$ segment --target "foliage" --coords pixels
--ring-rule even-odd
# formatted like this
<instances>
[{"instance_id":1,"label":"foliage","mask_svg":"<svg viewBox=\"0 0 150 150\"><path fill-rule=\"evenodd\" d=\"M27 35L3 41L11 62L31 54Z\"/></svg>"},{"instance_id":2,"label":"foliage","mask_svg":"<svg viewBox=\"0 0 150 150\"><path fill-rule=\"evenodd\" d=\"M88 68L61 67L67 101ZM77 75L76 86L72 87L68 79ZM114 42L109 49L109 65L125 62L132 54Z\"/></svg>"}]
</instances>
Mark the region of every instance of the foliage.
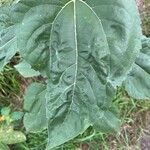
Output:
<instances>
[{"instance_id":1,"label":"foliage","mask_svg":"<svg viewBox=\"0 0 150 150\"><path fill-rule=\"evenodd\" d=\"M24 124L26 128L26 130L32 132L36 132L41 131L47 128L46 110L45 109L46 102L45 100L46 86L42 84L38 83L32 83L28 88L24 97L24 110L28 111L27 112L24 117Z\"/></svg>"},{"instance_id":2,"label":"foliage","mask_svg":"<svg viewBox=\"0 0 150 150\"><path fill-rule=\"evenodd\" d=\"M129 95L137 99L150 99L150 66L150 38L148 38L144 37L142 43L142 48L139 54L139 55L136 60L134 65L133 65L132 69L128 75L128 76L125 82L125 87Z\"/></svg>"},{"instance_id":3,"label":"foliage","mask_svg":"<svg viewBox=\"0 0 150 150\"><path fill-rule=\"evenodd\" d=\"M24 117L24 125L28 132L35 132L47 129L49 138L47 148L48 150L60 145L72 139L82 133L92 125L95 131L108 132L114 132L118 131L120 124L115 106L111 103L116 93L117 86L121 86L123 82L129 94L140 99L150 98L148 91L149 85L147 85L149 78L149 63L145 63L145 58L149 58L149 48L145 49L143 43L142 55L138 55L141 48L141 32L139 16L137 10L134 0L127 0L129 1L119 0L102 1L96 0L54 0L31 0L15 1L11 6L0 8L0 68L7 64L14 55L19 52L23 58L23 62L16 66L17 70L27 77L33 76L41 74L47 79L46 84L34 83L28 87L24 97L24 109L27 111ZM140 95L138 91L142 91ZM22 69L25 66L26 70Z\"/></svg>"},{"instance_id":4,"label":"foliage","mask_svg":"<svg viewBox=\"0 0 150 150\"><path fill-rule=\"evenodd\" d=\"M40 74L40 72L36 71L35 70L31 68L30 64L28 63L24 60L19 63L20 64L15 65L16 70L24 77L26 78L30 77L39 76Z\"/></svg>"},{"instance_id":5,"label":"foliage","mask_svg":"<svg viewBox=\"0 0 150 150\"><path fill-rule=\"evenodd\" d=\"M14 131L12 127L11 126L7 126L5 127L1 127L0 130L0 142L4 143L5 144L13 144L25 141L26 139L25 135L21 132L19 131Z\"/></svg>"},{"instance_id":6,"label":"foliage","mask_svg":"<svg viewBox=\"0 0 150 150\"><path fill-rule=\"evenodd\" d=\"M1 121L5 121L8 126L11 122L13 122L19 120L23 117L23 112L16 111L12 112L11 111L10 107L3 107L1 110Z\"/></svg>"},{"instance_id":7,"label":"foliage","mask_svg":"<svg viewBox=\"0 0 150 150\"><path fill-rule=\"evenodd\" d=\"M14 122L21 119L23 117L23 113L21 112L11 112L11 111L10 107L4 107L1 109L0 118L0 146L1 150L9 150L9 146L8 148L7 144L13 144L22 142L26 140L26 136L20 131L17 131L12 128L14 128L13 125Z\"/></svg>"}]
</instances>

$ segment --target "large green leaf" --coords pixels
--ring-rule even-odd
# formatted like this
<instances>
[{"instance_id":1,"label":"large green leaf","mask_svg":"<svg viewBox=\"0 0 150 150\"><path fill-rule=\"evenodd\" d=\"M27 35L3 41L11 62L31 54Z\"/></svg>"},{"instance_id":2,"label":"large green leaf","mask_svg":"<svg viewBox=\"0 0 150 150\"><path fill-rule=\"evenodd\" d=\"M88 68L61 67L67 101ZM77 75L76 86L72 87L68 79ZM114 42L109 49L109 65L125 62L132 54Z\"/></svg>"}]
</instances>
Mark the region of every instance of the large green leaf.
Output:
<instances>
[{"instance_id":1,"label":"large green leaf","mask_svg":"<svg viewBox=\"0 0 150 150\"><path fill-rule=\"evenodd\" d=\"M98 9L103 8L105 3L103 1L103 6L100 1L91 1L91 5L79 0L73 2L71 1L66 4L54 19L50 37L51 61L50 73L51 77L48 87L47 98L47 115L49 118L49 125L48 129L49 133L49 139L48 148L50 149L82 133L87 127L91 125L100 130L103 131L115 130L119 122L115 116L109 110L111 97L113 97L113 88L109 80L113 78L110 76L114 73L117 77L117 72L119 69L119 76L123 75L130 67L140 47L139 41L137 35L139 35L139 31L135 31L131 34L132 29L133 31L134 21L127 27L123 18L122 20L125 25L123 27L117 22L116 28L121 28L121 31L116 29L114 34L112 34L111 28L109 28L111 35L106 33L101 23L100 16L99 18L93 8L93 3L97 2L97 6L102 6ZM117 8L125 11L123 14L130 21L138 15L128 15L123 8L118 6ZM124 1L117 1L118 5L124 4ZM133 3L131 1L130 5L136 10ZM111 6L112 11L112 2L106 4ZM116 53L110 56L114 49ZM128 63L126 65L122 64L125 58L126 59L124 63ZM133 37L133 46L130 42ZM115 64L117 64L119 68L115 68ZM119 55L116 57L117 50ZM105 11L103 18L107 13ZM113 23L109 25L113 27ZM118 57L121 53L122 57ZM117 69L116 73L113 69ZM120 37L123 41L120 41ZM112 43L115 41L116 39L116 43Z\"/></svg>"},{"instance_id":2,"label":"large green leaf","mask_svg":"<svg viewBox=\"0 0 150 150\"><path fill-rule=\"evenodd\" d=\"M122 83L126 75L134 61L136 57L141 45L140 40L141 34L140 23L136 6L134 0L129 1L129 0L123 1L125 0L111 0L107 1L103 0L99 1L100 0L84 0L92 11L97 15L97 19L99 19L103 25L103 29L107 38L110 53L111 53L110 61L108 62L110 66L110 75L108 79L115 85ZM49 59L49 46L50 32L54 20L57 15L69 0L48 0L44 1L34 0L20 0L18 7L23 9L25 14L21 25L18 29L17 33L19 42L18 43L21 50L22 54L31 65L34 69L38 70L43 71L43 70L49 72L49 65L46 63ZM32 26L30 25L32 21Z\"/></svg>"},{"instance_id":3,"label":"large green leaf","mask_svg":"<svg viewBox=\"0 0 150 150\"><path fill-rule=\"evenodd\" d=\"M107 39L109 45L109 49L111 54L111 58L109 63L110 67L110 74L109 78L114 85L122 84L122 82L126 77L126 75L129 70L134 62L137 55L141 46L141 33L140 20L138 16L138 11L136 7L135 0L85 0L91 7L95 12L100 19L102 23Z\"/></svg>"},{"instance_id":4,"label":"large green leaf","mask_svg":"<svg viewBox=\"0 0 150 150\"><path fill-rule=\"evenodd\" d=\"M90 126L94 126L94 128L104 132L116 131L119 126L119 121L111 109L111 101L115 93L115 87L122 83L127 74L139 51L140 47L140 40L141 34L139 17L134 0L83 0L20 0L16 5L14 12L21 12L22 21L16 31L17 37L17 41L21 54L31 65L35 70L43 71L47 73L48 81L46 99L46 113L48 120L48 133L49 131L48 150L63 143L75 137L83 132ZM32 123L32 119L28 123Z\"/></svg>"},{"instance_id":5,"label":"large green leaf","mask_svg":"<svg viewBox=\"0 0 150 150\"><path fill-rule=\"evenodd\" d=\"M132 71L129 74L125 82L124 81L125 88L130 96L135 98L138 99L150 99L150 40L149 38L145 38L143 41L143 46L141 50L141 52L136 60L135 65L134 63Z\"/></svg>"},{"instance_id":6,"label":"large green leaf","mask_svg":"<svg viewBox=\"0 0 150 150\"><path fill-rule=\"evenodd\" d=\"M46 89L45 85L38 83L32 83L28 88L25 94L24 99L24 109L27 111L24 117L24 125L27 131L34 132L41 131L47 128L46 108L46 102L45 97Z\"/></svg>"},{"instance_id":7,"label":"large green leaf","mask_svg":"<svg viewBox=\"0 0 150 150\"><path fill-rule=\"evenodd\" d=\"M22 13L23 11L23 20L20 25L17 31L16 31L18 39L18 45L21 53L24 58L30 63L33 68L33 69L38 70L41 72L48 72L49 68L48 62L50 57L49 54L49 39L52 22L57 14L58 12L61 8L69 0L22 0L20 1L19 1L14 10L17 12L19 11Z\"/></svg>"}]
</instances>

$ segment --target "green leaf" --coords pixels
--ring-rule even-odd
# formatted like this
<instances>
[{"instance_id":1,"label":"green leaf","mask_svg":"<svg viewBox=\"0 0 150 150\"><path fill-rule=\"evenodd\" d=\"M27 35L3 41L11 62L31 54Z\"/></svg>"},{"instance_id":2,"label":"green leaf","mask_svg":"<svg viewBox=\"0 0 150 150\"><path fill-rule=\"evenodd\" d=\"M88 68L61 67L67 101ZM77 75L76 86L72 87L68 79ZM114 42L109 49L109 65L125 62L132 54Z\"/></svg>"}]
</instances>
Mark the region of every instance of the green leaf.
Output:
<instances>
[{"instance_id":1,"label":"green leaf","mask_svg":"<svg viewBox=\"0 0 150 150\"><path fill-rule=\"evenodd\" d=\"M10 4L10 6L0 6L0 71L2 71L4 66L8 63L9 63L11 59L19 50L17 45L16 32L15 34L17 27L18 29L18 24L20 23L23 18L24 14L26 10L26 9L30 9L29 8L23 9L25 10L19 9L23 6L19 5L20 4L17 5L16 6L17 1L14 1L14 4Z\"/></svg>"},{"instance_id":2,"label":"green leaf","mask_svg":"<svg viewBox=\"0 0 150 150\"><path fill-rule=\"evenodd\" d=\"M7 145L0 142L0 150L10 150L8 146Z\"/></svg>"},{"instance_id":3,"label":"green leaf","mask_svg":"<svg viewBox=\"0 0 150 150\"><path fill-rule=\"evenodd\" d=\"M22 0L18 2L18 8L22 8L24 15L23 20L20 25L16 32L18 40L18 45L21 51L20 51L22 55L26 60L26 61L30 63L33 69L38 70L41 72L47 73L49 70L48 66L49 67L48 63L50 55L49 52L49 37L52 24L52 21L57 14L58 12L61 8L68 0L47 0L43 1L39 0L32 0L32 4L30 0ZM31 27L31 23L32 21L32 25Z\"/></svg>"},{"instance_id":4,"label":"green leaf","mask_svg":"<svg viewBox=\"0 0 150 150\"><path fill-rule=\"evenodd\" d=\"M111 53L110 57L111 57L109 64L110 68L110 74L109 78L113 85L121 85L130 69L136 58L141 48L141 36L142 34L140 24L140 20L137 8L136 7L135 0L85 0L92 8L100 19L102 23L106 36L109 46L110 53Z\"/></svg>"},{"instance_id":5,"label":"green leaf","mask_svg":"<svg viewBox=\"0 0 150 150\"><path fill-rule=\"evenodd\" d=\"M25 136L22 132L18 131L14 131L12 127L11 126L8 126L4 127L0 127L0 142L7 144L13 144L23 142L27 139L26 138Z\"/></svg>"},{"instance_id":6,"label":"green leaf","mask_svg":"<svg viewBox=\"0 0 150 150\"><path fill-rule=\"evenodd\" d=\"M16 65L15 66L15 67L20 74L24 77L26 78L30 77L39 76L40 74L40 72L36 71L30 67L32 66L24 60L22 62Z\"/></svg>"},{"instance_id":7,"label":"green leaf","mask_svg":"<svg viewBox=\"0 0 150 150\"><path fill-rule=\"evenodd\" d=\"M38 83L34 83L30 85L27 90L24 97L24 108L27 112L24 117L24 121L23 119L24 125L25 127L28 132L36 132L41 131L47 128L46 108L46 104L45 97L46 89L45 85Z\"/></svg>"},{"instance_id":8,"label":"green leaf","mask_svg":"<svg viewBox=\"0 0 150 150\"><path fill-rule=\"evenodd\" d=\"M125 87L126 90L131 97L138 99L150 99L150 38L145 38L143 41L143 49L142 47L141 52L136 60L135 64L134 64L132 69L124 83Z\"/></svg>"},{"instance_id":9,"label":"green leaf","mask_svg":"<svg viewBox=\"0 0 150 150\"><path fill-rule=\"evenodd\" d=\"M20 0L16 5L16 12L21 12L20 18L21 16L23 19L16 31L17 39L17 43L20 50L21 54L32 67L32 68L41 72L46 72L48 79L47 92L44 90L42 98L46 92L46 104L45 106L46 116L48 120L48 131L49 135L48 142L48 150L57 146L73 138L82 133L90 126L94 126L94 128L100 131L110 132L115 131L119 128L120 122L116 115L111 109L112 103L112 99L116 91L116 86L120 85L125 78L137 56L141 45L141 34L140 23L137 8L134 0L108 0L70 0ZM33 125L34 121L37 122L37 116L41 117L42 112L36 113L41 110L37 109L40 105L43 110L43 104L41 104L41 100L38 99L38 106L31 107L34 101L30 93L29 96L31 100L31 105L28 100L26 107L30 113L31 109L36 109L35 113L32 115L35 117L28 117L28 121L23 121L28 129L27 125L31 125L31 129L36 130L36 124Z\"/></svg>"},{"instance_id":10,"label":"green leaf","mask_svg":"<svg viewBox=\"0 0 150 150\"><path fill-rule=\"evenodd\" d=\"M20 120L23 116L24 113L22 112L15 112L11 113L10 117L13 121Z\"/></svg>"},{"instance_id":11,"label":"green leaf","mask_svg":"<svg viewBox=\"0 0 150 150\"><path fill-rule=\"evenodd\" d=\"M16 54L17 50L17 46L15 34L15 27L17 26L13 25L12 17L11 19L11 14L9 10L9 7L0 7L0 70L1 72L3 68L8 62L9 64L10 59Z\"/></svg>"},{"instance_id":12,"label":"green leaf","mask_svg":"<svg viewBox=\"0 0 150 150\"><path fill-rule=\"evenodd\" d=\"M128 5L126 6L124 1L88 1L85 2L80 0L68 2L59 12L52 23L50 39L51 58L50 59L50 81L48 85L48 91L46 96L47 102L47 117L49 117L48 130L49 133L48 150L71 139L82 133L87 127L92 126L100 131L108 132L116 131L119 126L119 121L115 115L109 109L111 105L111 100L115 92L113 88L112 83L117 86L121 80L122 81L135 59L140 47L140 40L138 36L141 33L137 30L141 29L139 25L138 15L134 1L128 1ZM134 15L130 9L131 9L137 12ZM136 24L137 29L134 28Z\"/></svg>"},{"instance_id":13,"label":"green leaf","mask_svg":"<svg viewBox=\"0 0 150 150\"><path fill-rule=\"evenodd\" d=\"M5 107L1 109L1 115L6 116L8 116L9 115L11 111L10 107Z\"/></svg>"},{"instance_id":14,"label":"green leaf","mask_svg":"<svg viewBox=\"0 0 150 150\"><path fill-rule=\"evenodd\" d=\"M115 86L122 83L135 59L141 47L140 37L141 37L140 19L139 18L137 8L134 0L131 0L130 2L122 0L112 0L108 1L102 0L101 1L97 0L84 0L87 4L97 16L97 17L101 22L103 26L103 29L107 38L110 54L111 52L110 58L111 57L108 63L110 66L110 74L109 79ZM54 20L57 15L69 0L61 0L54 1L48 0L44 1L36 0L32 0L32 5L30 0L21 0L18 5L22 7L24 15L24 18L17 31L18 42L18 46L20 47L22 54L35 70L38 70L42 72L46 72L49 77L49 65L48 61L50 56L49 52L49 46L50 32ZM30 22L33 22L31 27ZM87 45L90 43L86 43Z\"/></svg>"}]
</instances>

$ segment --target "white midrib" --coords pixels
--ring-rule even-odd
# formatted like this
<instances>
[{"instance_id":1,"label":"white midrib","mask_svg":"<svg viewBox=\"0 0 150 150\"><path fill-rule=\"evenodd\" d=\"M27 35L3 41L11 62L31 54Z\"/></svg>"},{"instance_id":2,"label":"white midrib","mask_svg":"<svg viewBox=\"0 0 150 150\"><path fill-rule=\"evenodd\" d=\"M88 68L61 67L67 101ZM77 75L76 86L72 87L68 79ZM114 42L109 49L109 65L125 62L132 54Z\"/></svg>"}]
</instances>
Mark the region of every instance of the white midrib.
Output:
<instances>
[{"instance_id":1,"label":"white midrib","mask_svg":"<svg viewBox=\"0 0 150 150\"><path fill-rule=\"evenodd\" d=\"M75 94L75 90L77 82L78 66L78 49L77 34L77 26L76 11L76 0L71 0L67 2L58 13L52 23L51 34L54 26L54 23L58 17L59 15L63 10L66 6L73 2L74 4L74 25L75 31L74 29L75 39L75 58L76 56L75 60L75 64L74 62L75 68L75 72L74 81L72 85L73 85L72 101L71 103L72 105ZM101 25L102 27L101 21L97 15L94 11L87 3L82 0L78 0L83 3L92 11L99 21L99 22ZM51 36L50 38L50 46L51 44ZM51 58L50 57L50 62L51 62ZM51 64L53 63L49 63ZM104 34L105 36L105 33ZM107 38L106 39L107 41ZM51 54L51 51L50 52Z\"/></svg>"},{"instance_id":2,"label":"white midrib","mask_svg":"<svg viewBox=\"0 0 150 150\"><path fill-rule=\"evenodd\" d=\"M73 100L75 95L75 91L77 79L78 68L77 64L78 66L77 61L78 63L78 57L77 42L77 37L76 22L76 0L71 0L67 2L61 9L56 16L51 24L52 24L51 31L50 32L51 34L49 34L52 35L52 33L54 27L54 23L60 14L64 9L66 6L73 2L74 4L74 20L75 34L75 52L76 62L73 64L76 66L75 71L75 77L74 81L72 85L73 85L73 94L71 103L69 113L71 109L71 105L73 104ZM50 68L52 63L51 62L51 56L50 59ZM52 42L51 37L51 36L50 37L50 46L51 44L51 40ZM51 50L50 52L50 57L51 55ZM47 99L46 101L46 106L47 104Z\"/></svg>"},{"instance_id":3,"label":"white midrib","mask_svg":"<svg viewBox=\"0 0 150 150\"><path fill-rule=\"evenodd\" d=\"M76 57L74 65L76 66L75 69L75 76L73 84L73 88L72 103L75 95L75 90L77 82L78 67L78 50L77 35L77 26L76 11L76 0L71 0L65 4L56 16L52 23L51 33L52 33L53 27L55 21L58 17L59 15L63 10L66 6L73 2L74 4L74 22L75 32L74 30L75 38L75 57ZM85 4L95 15L98 19L101 25L101 22L99 18L92 8L85 2L82 0L78 0L81 2ZM51 44L51 36L50 38L50 46ZM51 59L50 57L50 61L51 63Z\"/></svg>"},{"instance_id":4,"label":"white midrib","mask_svg":"<svg viewBox=\"0 0 150 150\"><path fill-rule=\"evenodd\" d=\"M75 58L76 56L75 63L75 67L76 65L75 70L75 74L74 83L72 84L74 84L73 88L72 99L72 104L73 102L74 97L75 93L75 90L77 81L78 67L78 47L77 43L78 45L77 40L77 28L76 23L77 25L76 12L76 0L72 0L74 4L74 25L75 31L74 29L75 33L74 31L75 39Z\"/></svg>"}]
</instances>

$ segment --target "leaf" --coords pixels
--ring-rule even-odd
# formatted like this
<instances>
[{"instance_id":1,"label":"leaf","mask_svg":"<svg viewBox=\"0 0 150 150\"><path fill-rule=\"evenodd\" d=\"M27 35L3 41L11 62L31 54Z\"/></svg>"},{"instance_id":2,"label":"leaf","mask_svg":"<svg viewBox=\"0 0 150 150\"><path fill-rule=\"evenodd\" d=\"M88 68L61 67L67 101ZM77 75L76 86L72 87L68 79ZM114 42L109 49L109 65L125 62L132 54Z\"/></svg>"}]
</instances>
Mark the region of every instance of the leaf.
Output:
<instances>
[{"instance_id":1,"label":"leaf","mask_svg":"<svg viewBox=\"0 0 150 150\"><path fill-rule=\"evenodd\" d=\"M92 8L100 19L102 23L106 36L109 45L109 49L111 54L110 56L111 58L109 63L110 67L110 74L109 78L112 83L114 86L119 85L121 85L130 69L135 61L136 58L141 48L141 36L142 34L140 24L140 20L138 12L138 10L136 6L135 0L85 0Z\"/></svg>"},{"instance_id":2,"label":"leaf","mask_svg":"<svg viewBox=\"0 0 150 150\"><path fill-rule=\"evenodd\" d=\"M22 112L16 112L18 111L11 113L10 117L13 121L20 120L23 116L24 113Z\"/></svg>"},{"instance_id":3,"label":"leaf","mask_svg":"<svg viewBox=\"0 0 150 150\"><path fill-rule=\"evenodd\" d=\"M143 48L141 49L141 53L140 53L138 58L136 60L135 64L134 64L132 69L124 83L125 88L129 95L134 98L139 99L150 99L150 40L148 37L146 40L146 37L143 41Z\"/></svg>"},{"instance_id":4,"label":"leaf","mask_svg":"<svg viewBox=\"0 0 150 150\"><path fill-rule=\"evenodd\" d=\"M15 27L12 22L11 13L9 11L9 7L0 7L0 70L1 72L3 68L8 62L9 64L10 59L16 54L17 50L17 46L15 34Z\"/></svg>"},{"instance_id":5,"label":"leaf","mask_svg":"<svg viewBox=\"0 0 150 150\"><path fill-rule=\"evenodd\" d=\"M102 0L71 0L47 0L43 1L39 0L20 0L17 5L24 13L23 19L16 31L17 37L17 43L21 53L27 62L31 64L32 68L41 72L46 72L48 78L48 82L46 96L46 116L48 119L48 131L49 135L47 148L48 150L57 146L83 133L90 125L100 131L110 132L115 131L119 128L120 122L116 115L111 109L112 99L115 94L116 86L120 85L125 78L137 56L141 47L141 34L140 23L136 5L134 0L108 0L110 1ZM29 121L30 123L33 119Z\"/></svg>"},{"instance_id":6,"label":"leaf","mask_svg":"<svg viewBox=\"0 0 150 150\"><path fill-rule=\"evenodd\" d=\"M22 55L26 60L28 62L31 64L32 68L41 72L47 73L49 71L48 67L49 67L48 63L49 59L49 39L50 31L52 24L51 20L53 20L55 15L57 15L57 13L61 8L68 0L47 0L43 1L39 0L32 0L32 4L30 0L22 0L18 2L18 9L21 6L25 13L23 20L20 25L16 32L18 40L18 45L21 51L20 51ZM32 25L31 27L31 23L32 21Z\"/></svg>"},{"instance_id":7,"label":"leaf","mask_svg":"<svg viewBox=\"0 0 150 150\"><path fill-rule=\"evenodd\" d=\"M140 21L137 10L136 5L134 0L131 0L130 2L122 0L112 0L108 1L102 0L103 1L93 0L95 1L88 0L84 0L88 5L99 18L102 23L109 46L111 60L110 66L110 75L109 79L115 86L122 83L132 64L133 64L141 46L140 40L141 34ZM49 77L49 66L48 61L50 56L49 51L49 42L50 36L49 38L51 28L56 15L60 12L61 8L70 0L66 0L60 1L61 0L53 1L47 0L43 2L39 0L32 0L32 4L30 6L30 0L20 0L18 6L22 5L21 6L25 13L24 18L17 31L18 42L18 46L20 47L22 54L35 70L38 70L42 72L47 72ZM32 22L32 26L30 26L30 22ZM28 7L33 8L28 10Z\"/></svg>"},{"instance_id":8,"label":"leaf","mask_svg":"<svg viewBox=\"0 0 150 150\"><path fill-rule=\"evenodd\" d=\"M24 60L22 62L16 65L15 66L15 67L20 74L24 77L26 78L30 77L39 76L40 74L40 72L36 71L30 67L32 66Z\"/></svg>"},{"instance_id":9,"label":"leaf","mask_svg":"<svg viewBox=\"0 0 150 150\"><path fill-rule=\"evenodd\" d=\"M23 119L24 125L25 127L28 132L36 132L41 131L47 128L46 107L45 98L46 89L45 85L38 83L34 83L30 85L27 90L24 97L24 109L27 111L24 117L24 121Z\"/></svg>"},{"instance_id":10,"label":"leaf","mask_svg":"<svg viewBox=\"0 0 150 150\"><path fill-rule=\"evenodd\" d=\"M27 139L26 138L25 136L22 132L18 131L14 131L12 127L10 126L6 127L8 126L4 127L0 127L0 142L4 143L5 144L13 144L23 142Z\"/></svg>"},{"instance_id":11,"label":"leaf","mask_svg":"<svg viewBox=\"0 0 150 150\"><path fill-rule=\"evenodd\" d=\"M129 69L137 54L140 46L140 42L136 36L139 35L139 31L135 30L134 22L133 21L134 15L129 16L123 8L125 2L121 1L115 2L116 8L114 9L113 1L109 2L103 1L87 1L86 2L75 0L77 1L71 1L66 4L54 19L52 29L51 28L50 45L51 52L50 73L51 77L48 86L48 90L46 98L47 100L47 115L49 118L48 128L49 136L48 150L71 139L82 133L85 129L91 125L100 131L104 131L106 132L116 130L119 125L119 121L115 115L109 109L112 98L115 92L111 84L113 80L117 83L117 77L124 76L124 73ZM131 24L126 24L127 20L122 19L116 23L114 19L117 16L118 21L121 17L130 19ZM112 22L106 20L102 26L100 18L104 18L109 16ZM128 5L133 7L135 11L134 3L128 1ZM101 12L101 10L111 10L115 13ZM115 14L118 11L122 11L123 16ZM102 13L103 16L98 17L98 10ZM132 45L131 41L134 36L135 40ZM126 9L130 12L129 8L127 5ZM133 33L131 34L132 28L134 28ZM100 6L94 9L92 8L97 6ZM105 9L100 8L107 6ZM114 27L113 30L109 27ZM129 36L129 32L132 36ZM104 27L105 24L107 28Z\"/></svg>"},{"instance_id":12,"label":"leaf","mask_svg":"<svg viewBox=\"0 0 150 150\"><path fill-rule=\"evenodd\" d=\"M8 146L7 145L0 142L0 150L10 150Z\"/></svg>"},{"instance_id":13,"label":"leaf","mask_svg":"<svg viewBox=\"0 0 150 150\"><path fill-rule=\"evenodd\" d=\"M4 66L8 63L9 63L11 58L19 51L17 43L16 34L16 30L18 27L18 25L22 20L23 19L26 12L27 11L31 8L29 7L25 7L24 9L24 4L20 5L21 4L17 1L19 0L15 0L12 5L11 3L10 6L0 6L0 71L2 71ZM32 2L30 1L29 1L30 3Z\"/></svg>"},{"instance_id":14,"label":"leaf","mask_svg":"<svg viewBox=\"0 0 150 150\"><path fill-rule=\"evenodd\" d=\"M10 107L5 107L1 109L1 115L6 116L8 116L9 115L11 111Z\"/></svg>"}]
</instances>

